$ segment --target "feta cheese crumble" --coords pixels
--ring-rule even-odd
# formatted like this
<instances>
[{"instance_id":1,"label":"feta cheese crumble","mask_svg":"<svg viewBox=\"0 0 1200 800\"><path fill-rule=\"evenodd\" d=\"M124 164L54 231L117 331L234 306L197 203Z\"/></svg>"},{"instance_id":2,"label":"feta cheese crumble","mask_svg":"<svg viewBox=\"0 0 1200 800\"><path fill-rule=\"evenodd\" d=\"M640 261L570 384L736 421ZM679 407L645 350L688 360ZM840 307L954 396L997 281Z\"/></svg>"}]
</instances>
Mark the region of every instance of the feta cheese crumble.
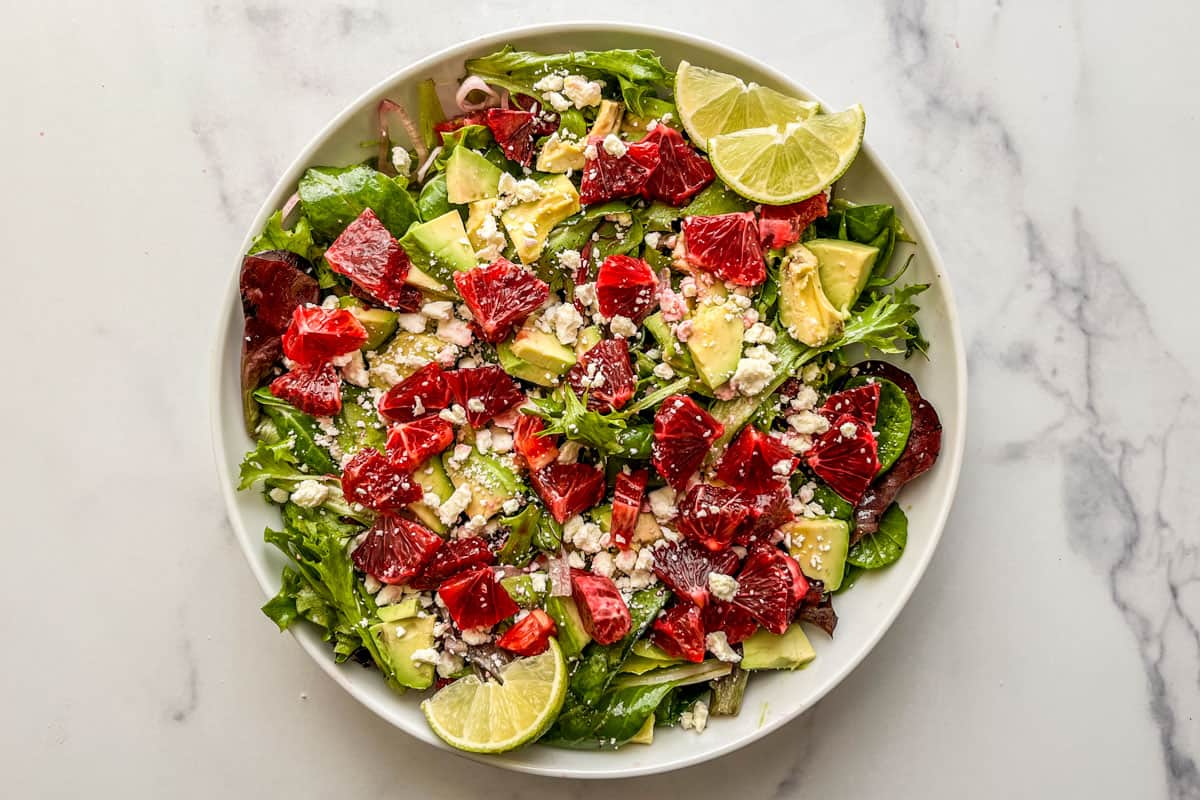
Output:
<instances>
[{"instance_id":1,"label":"feta cheese crumble","mask_svg":"<svg viewBox=\"0 0 1200 800\"><path fill-rule=\"evenodd\" d=\"M706 635L706 649L710 652L720 661L730 663L736 663L741 661L741 655L734 650L728 642L725 631L716 631Z\"/></svg>"},{"instance_id":2,"label":"feta cheese crumble","mask_svg":"<svg viewBox=\"0 0 1200 800\"><path fill-rule=\"evenodd\" d=\"M737 580L731 576L720 572L710 572L708 579L708 585L711 592L715 597L724 601L731 601L736 593L739 587Z\"/></svg>"},{"instance_id":3,"label":"feta cheese crumble","mask_svg":"<svg viewBox=\"0 0 1200 800\"><path fill-rule=\"evenodd\" d=\"M316 508L325 502L329 495L329 487L324 484L312 479L304 479L291 494L291 501L302 508Z\"/></svg>"}]
</instances>

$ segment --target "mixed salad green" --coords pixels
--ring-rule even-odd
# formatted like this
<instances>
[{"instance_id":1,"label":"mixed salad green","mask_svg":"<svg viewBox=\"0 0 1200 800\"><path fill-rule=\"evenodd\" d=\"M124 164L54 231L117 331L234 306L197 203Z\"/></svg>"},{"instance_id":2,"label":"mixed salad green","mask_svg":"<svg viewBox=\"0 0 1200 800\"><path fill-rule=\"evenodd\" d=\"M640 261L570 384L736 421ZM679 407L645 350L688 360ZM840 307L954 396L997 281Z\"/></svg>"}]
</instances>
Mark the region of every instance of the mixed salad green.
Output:
<instances>
[{"instance_id":1,"label":"mixed salad green","mask_svg":"<svg viewBox=\"0 0 1200 800\"><path fill-rule=\"evenodd\" d=\"M544 54L506 49L465 63L467 77L454 88L421 83L414 115L390 99L379 107L379 140L361 164L310 168L287 205L270 218L243 261L241 288L245 317L242 380L247 428L255 440L242 465L239 489L260 488L282 517L265 537L287 557L279 592L262 609L282 630L303 621L319 629L339 659L375 667L396 691L419 691L432 730L456 748L494 753L535 741L583 749L651 742L656 726L704 729L709 717L737 715L752 671L801 668L816 656L804 626L835 634L833 600L865 571L887 567L904 553L908 521L895 499L903 485L932 466L941 444L938 417L906 372L868 353L908 356L928 349L916 320L921 285L896 286L908 263L895 252L908 239L893 207L837 196L830 187L855 158L862 135L862 109L826 114L815 104L684 62L673 73L648 49Z\"/></svg>"}]
</instances>

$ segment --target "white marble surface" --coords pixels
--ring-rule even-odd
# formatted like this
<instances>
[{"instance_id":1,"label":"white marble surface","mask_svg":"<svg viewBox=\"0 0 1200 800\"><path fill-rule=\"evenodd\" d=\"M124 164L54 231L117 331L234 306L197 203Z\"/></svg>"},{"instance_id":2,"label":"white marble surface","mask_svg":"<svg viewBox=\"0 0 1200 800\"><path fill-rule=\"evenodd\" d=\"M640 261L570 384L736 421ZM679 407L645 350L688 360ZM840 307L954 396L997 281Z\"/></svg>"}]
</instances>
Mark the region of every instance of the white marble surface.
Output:
<instances>
[{"instance_id":1,"label":"white marble surface","mask_svg":"<svg viewBox=\"0 0 1200 800\"><path fill-rule=\"evenodd\" d=\"M797 3L648 2L329 3L8 3L0 27L0 145L7 156L0 202L9 344L0 403L10 442L3 472L5 554L0 560L0 763L7 797L610 797L835 798L1200 798L1200 496L1188 483L1200 449L1200 333L1194 301L1200 83L1193 43L1200 7L1191 2ZM393 68L458 40L512 25L585 16L658 23L717 38L792 73L836 106L861 100L870 112L869 139L923 206L955 282L970 348L971 410L967 465L944 543L907 609L865 664L806 716L735 755L676 774L600 786L502 773L416 743L361 709L255 610L262 600L224 519L208 443L207 366L216 317L243 228L292 155L346 102Z\"/></svg>"}]
</instances>

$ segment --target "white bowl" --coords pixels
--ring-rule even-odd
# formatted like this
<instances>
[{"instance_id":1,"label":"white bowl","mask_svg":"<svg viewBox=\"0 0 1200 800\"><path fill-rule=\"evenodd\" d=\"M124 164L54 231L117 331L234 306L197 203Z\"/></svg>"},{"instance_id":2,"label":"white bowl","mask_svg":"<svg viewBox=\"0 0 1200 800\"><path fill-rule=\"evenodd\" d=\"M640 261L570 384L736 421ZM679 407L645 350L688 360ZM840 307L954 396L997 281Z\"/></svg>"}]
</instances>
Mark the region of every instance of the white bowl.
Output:
<instances>
[{"instance_id":1,"label":"white bowl","mask_svg":"<svg viewBox=\"0 0 1200 800\"><path fill-rule=\"evenodd\" d=\"M962 341L948 279L922 215L894 177L866 145L839 186L842 195L858 202L891 202L920 247L905 279L933 284L919 299L921 328L932 344L930 361L914 358L904 365L940 413L944 428L942 455L932 471L904 489L902 499L910 521L908 550L894 566L862 577L852 591L836 598L840 622L833 641L818 632L811 636L818 656L804 671L755 674L749 684L740 716L713 719L703 736L676 729L659 729L651 746L630 745L616 752L574 751L536 745L502 756L470 756L495 766L538 774L579 778L624 777L663 772L702 762L746 745L796 717L838 684L867 654L893 622L925 570L943 530L957 484L964 443L966 400L966 370ZM456 46L404 68L373 87L330 122L298 156L270 193L229 262L231 281L217 336L212 375L211 420L217 464L230 520L256 578L268 597L277 591L283 558L263 541L263 528L278 524L278 513L256 492L235 492L238 464L251 443L243 428L239 384L239 360L242 323L237 286L241 257L269 215L282 206L307 166L357 163L367 155L360 143L374 139L375 107L386 96L416 108L415 84L427 77L448 80L461 77L463 61L511 43L519 48L546 51L619 48L652 48L673 68L681 59L738 75L801 97L817 99L798 83L751 57L703 39L652 27L610 23L569 23L517 29ZM305 624L292 630L306 651L358 701L405 732L433 745L445 747L426 725L416 695L400 696L388 689L377 673L355 664L335 665L330 648ZM273 631L253 607L244 609L244 624L261 624L265 637Z\"/></svg>"}]
</instances>

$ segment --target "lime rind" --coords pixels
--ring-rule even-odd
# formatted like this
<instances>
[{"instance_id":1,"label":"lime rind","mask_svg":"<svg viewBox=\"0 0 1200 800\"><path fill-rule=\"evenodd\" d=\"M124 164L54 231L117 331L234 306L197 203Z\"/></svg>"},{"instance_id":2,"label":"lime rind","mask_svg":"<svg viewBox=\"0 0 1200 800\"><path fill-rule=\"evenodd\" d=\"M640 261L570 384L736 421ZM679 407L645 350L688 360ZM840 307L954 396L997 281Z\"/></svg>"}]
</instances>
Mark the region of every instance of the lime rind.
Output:
<instances>
[{"instance_id":1,"label":"lime rind","mask_svg":"<svg viewBox=\"0 0 1200 800\"><path fill-rule=\"evenodd\" d=\"M675 99L681 122L695 144L703 149L711 137L744 129L788 124L810 118L819 110L819 104L790 96L752 82L748 83L735 76L696 66L682 60L676 72Z\"/></svg>"}]
</instances>

